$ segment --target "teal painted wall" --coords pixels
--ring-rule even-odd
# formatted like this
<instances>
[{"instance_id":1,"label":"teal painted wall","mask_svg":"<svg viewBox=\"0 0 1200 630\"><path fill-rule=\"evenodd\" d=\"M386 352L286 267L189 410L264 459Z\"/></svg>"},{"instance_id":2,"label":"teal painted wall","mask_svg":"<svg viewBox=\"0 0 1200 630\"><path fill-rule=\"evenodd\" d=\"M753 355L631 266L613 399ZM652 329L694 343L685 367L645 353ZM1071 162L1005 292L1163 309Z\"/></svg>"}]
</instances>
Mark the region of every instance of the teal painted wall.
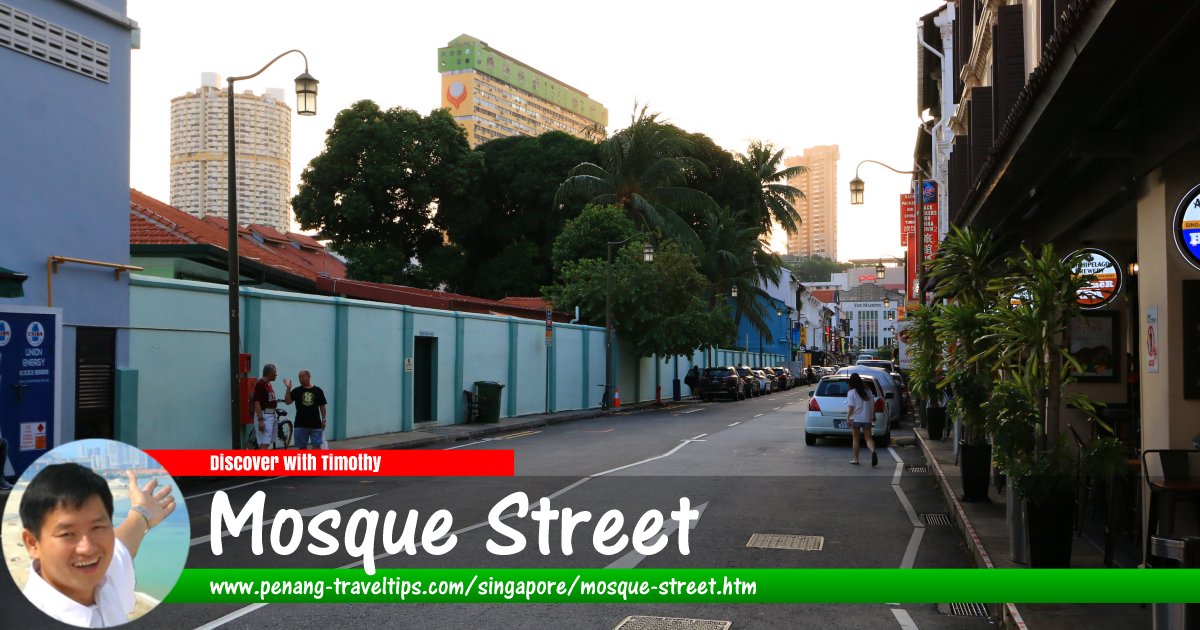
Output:
<instances>
[{"instance_id":1,"label":"teal painted wall","mask_svg":"<svg viewBox=\"0 0 1200 630\"><path fill-rule=\"evenodd\" d=\"M544 321L450 312L243 287L243 308L258 315L243 318L248 349L254 346L253 370L259 373L264 362L274 362L281 372L275 388L282 399L284 376L296 381L299 369L308 369L329 398L332 435L336 440L412 429L411 374L404 373L404 359L412 353L414 336L437 337L435 419L440 426L463 422L462 389L473 389L475 380L504 382L501 416L545 413L547 402L547 352ZM134 431L127 423L136 423L136 445L142 448L226 448L229 442L227 388L228 354L226 289L219 285L134 275L131 284L130 370L136 370L136 387L121 388L122 436ZM555 324L555 410L599 407L604 381L604 332L601 328ZM619 341L615 343L617 380L624 404L635 402L635 393L640 391L642 400L654 400L654 358L636 360L620 355ZM715 350L716 363L757 363L757 355ZM660 360L663 399L670 399L674 365ZM686 373L690 357L679 357L679 379ZM704 353L698 352L690 359L704 366Z\"/></svg>"}]
</instances>

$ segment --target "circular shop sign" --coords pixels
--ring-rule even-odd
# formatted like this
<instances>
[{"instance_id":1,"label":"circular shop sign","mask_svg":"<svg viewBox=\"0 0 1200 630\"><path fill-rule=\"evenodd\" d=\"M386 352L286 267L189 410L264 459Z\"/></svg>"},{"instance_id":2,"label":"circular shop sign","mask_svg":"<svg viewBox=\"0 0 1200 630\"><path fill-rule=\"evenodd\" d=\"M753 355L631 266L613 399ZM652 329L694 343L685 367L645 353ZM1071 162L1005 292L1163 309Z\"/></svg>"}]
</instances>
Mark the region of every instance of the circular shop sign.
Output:
<instances>
[{"instance_id":1,"label":"circular shop sign","mask_svg":"<svg viewBox=\"0 0 1200 630\"><path fill-rule=\"evenodd\" d=\"M1197 185L1186 194L1177 209L1173 225L1176 237L1177 246L1184 259L1195 268L1200 269L1200 185Z\"/></svg>"},{"instance_id":2,"label":"circular shop sign","mask_svg":"<svg viewBox=\"0 0 1200 630\"><path fill-rule=\"evenodd\" d=\"M1077 291L1077 300L1083 309L1097 309L1106 305L1114 299L1119 292L1123 284L1123 271L1113 256L1101 250L1092 248L1086 248L1079 251L1084 255L1079 270L1081 274L1093 276L1091 280Z\"/></svg>"}]
</instances>

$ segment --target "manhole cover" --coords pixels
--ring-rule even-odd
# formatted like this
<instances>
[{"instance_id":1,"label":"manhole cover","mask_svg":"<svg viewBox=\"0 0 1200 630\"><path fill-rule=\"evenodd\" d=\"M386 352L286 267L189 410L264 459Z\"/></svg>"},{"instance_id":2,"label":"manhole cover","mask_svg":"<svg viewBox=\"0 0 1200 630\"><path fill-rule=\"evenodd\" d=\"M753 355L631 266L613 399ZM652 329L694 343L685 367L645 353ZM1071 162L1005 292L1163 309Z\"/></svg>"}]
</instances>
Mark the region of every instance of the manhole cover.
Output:
<instances>
[{"instance_id":1,"label":"manhole cover","mask_svg":"<svg viewBox=\"0 0 1200 630\"><path fill-rule=\"evenodd\" d=\"M732 621L725 621L698 619L657 617L647 616L628 616L613 630L730 630Z\"/></svg>"},{"instance_id":2,"label":"manhole cover","mask_svg":"<svg viewBox=\"0 0 1200 630\"><path fill-rule=\"evenodd\" d=\"M985 605L981 603L950 603L951 615L958 616L962 616L988 618L989 615Z\"/></svg>"},{"instance_id":3,"label":"manhole cover","mask_svg":"<svg viewBox=\"0 0 1200 630\"><path fill-rule=\"evenodd\" d=\"M953 525L947 513L925 513L920 515L921 520L927 525L936 526L948 526Z\"/></svg>"},{"instance_id":4,"label":"manhole cover","mask_svg":"<svg viewBox=\"0 0 1200 630\"><path fill-rule=\"evenodd\" d=\"M755 533L745 546L757 548L778 549L813 551L823 551L824 536L785 535L775 534L761 534Z\"/></svg>"},{"instance_id":5,"label":"manhole cover","mask_svg":"<svg viewBox=\"0 0 1200 630\"><path fill-rule=\"evenodd\" d=\"M906 472L911 473L927 473L928 471L927 467L923 466L909 466L906 468Z\"/></svg>"}]
</instances>

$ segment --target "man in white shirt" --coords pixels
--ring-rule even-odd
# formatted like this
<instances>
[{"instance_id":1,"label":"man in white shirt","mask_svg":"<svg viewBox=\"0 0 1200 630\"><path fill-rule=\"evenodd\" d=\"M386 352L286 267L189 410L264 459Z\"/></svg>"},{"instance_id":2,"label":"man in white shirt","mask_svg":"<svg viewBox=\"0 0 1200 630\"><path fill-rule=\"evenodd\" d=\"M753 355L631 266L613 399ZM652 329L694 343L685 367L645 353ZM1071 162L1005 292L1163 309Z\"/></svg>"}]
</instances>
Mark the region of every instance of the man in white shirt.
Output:
<instances>
[{"instance_id":1,"label":"man in white shirt","mask_svg":"<svg viewBox=\"0 0 1200 630\"><path fill-rule=\"evenodd\" d=\"M30 575L23 592L34 605L51 617L72 625L95 628L109 627L126 623L134 605L135 578L133 560L145 535L175 509L175 503L168 485L155 492L156 480L139 489L133 472L127 472L132 508L120 527L113 527L113 498L106 480L91 470L77 463L50 465L35 476L21 498L22 540L32 559Z\"/></svg>"}]
</instances>

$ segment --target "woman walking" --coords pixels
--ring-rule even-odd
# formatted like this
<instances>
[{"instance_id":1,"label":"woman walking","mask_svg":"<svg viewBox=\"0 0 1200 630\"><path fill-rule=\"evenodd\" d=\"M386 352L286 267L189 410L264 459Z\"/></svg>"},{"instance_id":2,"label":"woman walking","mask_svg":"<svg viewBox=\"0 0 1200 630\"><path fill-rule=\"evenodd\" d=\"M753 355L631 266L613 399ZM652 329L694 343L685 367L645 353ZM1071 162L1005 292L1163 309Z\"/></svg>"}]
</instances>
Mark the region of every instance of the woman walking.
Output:
<instances>
[{"instance_id":1,"label":"woman walking","mask_svg":"<svg viewBox=\"0 0 1200 630\"><path fill-rule=\"evenodd\" d=\"M847 394L848 421L852 432L852 450L853 458L850 463L856 465L860 464L859 458L861 434L865 434L867 446L871 453L871 465L877 467L878 459L872 434L872 428L875 423L873 398L865 384L858 374L851 374L849 381L850 389Z\"/></svg>"}]
</instances>

